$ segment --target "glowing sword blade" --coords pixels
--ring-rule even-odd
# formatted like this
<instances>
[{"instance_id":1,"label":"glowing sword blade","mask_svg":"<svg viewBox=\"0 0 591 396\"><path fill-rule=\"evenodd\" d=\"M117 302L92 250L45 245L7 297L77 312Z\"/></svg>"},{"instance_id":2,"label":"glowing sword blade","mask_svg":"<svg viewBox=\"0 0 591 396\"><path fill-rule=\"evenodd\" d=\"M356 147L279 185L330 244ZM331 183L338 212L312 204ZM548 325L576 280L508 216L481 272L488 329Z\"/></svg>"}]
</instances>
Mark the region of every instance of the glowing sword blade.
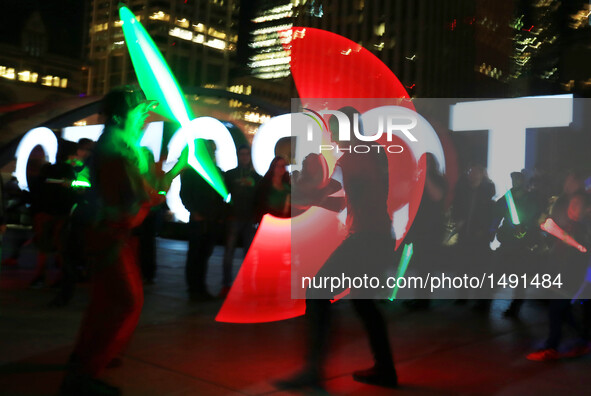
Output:
<instances>
[{"instance_id":1,"label":"glowing sword blade","mask_svg":"<svg viewBox=\"0 0 591 396\"><path fill-rule=\"evenodd\" d=\"M511 191L509 189L505 195L505 197L510 214L512 223L515 225L520 225L520 222L517 210L514 201Z\"/></svg>"},{"instance_id":2,"label":"glowing sword blade","mask_svg":"<svg viewBox=\"0 0 591 396\"><path fill-rule=\"evenodd\" d=\"M123 6L119 10L124 35L128 50L140 85L149 100L157 100L160 104L154 111L164 116L179 123L188 143L190 123L193 117L191 110L186 101L178 83L158 48L144 28L129 9ZM222 175L218 170L202 141L198 140L196 144L188 144L189 150L189 163L225 200L229 195L224 183Z\"/></svg>"},{"instance_id":3,"label":"glowing sword blade","mask_svg":"<svg viewBox=\"0 0 591 396\"><path fill-rule=\"evenodd\" d=\"M404 248L399 265L397 271L396 277L397 279L404 276L411 258L413 254L413 244L411 243L409 244L405 244ZM394 288L392 296L388 299L392 302L396 297L398 289L398 282Z\"/></svg>"}]
</instances>

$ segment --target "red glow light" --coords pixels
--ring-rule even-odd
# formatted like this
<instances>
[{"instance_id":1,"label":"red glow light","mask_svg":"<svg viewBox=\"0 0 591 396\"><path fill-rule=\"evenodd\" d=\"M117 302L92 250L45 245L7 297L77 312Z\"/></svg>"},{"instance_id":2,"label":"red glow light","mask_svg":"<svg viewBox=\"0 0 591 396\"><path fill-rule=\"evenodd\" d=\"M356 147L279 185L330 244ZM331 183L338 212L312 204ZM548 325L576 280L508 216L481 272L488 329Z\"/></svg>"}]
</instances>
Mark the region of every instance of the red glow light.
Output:
<instances>
[{"instance_id":1,"label":"red glow light","mask_svg":"<svg viewBox=\"0 0 591 396\"><path fill-rule=\"evenodd\" d=\"M292 296L291 284L300 280L302 276L314 276L345 236L345 231L335 213L317 207L313 207L293 219L278 219L268 215L264 217L230 292L216 318L217 322L256 323L281 320L299 316L305 312L305 297L301 289L295 288ZM388 98L394 104L414 108L404 87L388 67L369 51L348 39L333 33L317 29L294 27L289 33L293 39L290 44L284 44L284 48L291 51L290 67L303 107L313 109L310 101L315 98L328 98L330 108L336 109L351 104L350 98L382 98L374 103L370 100L362 102L355 108L362 113L385 103L383 98ZM413 157L411 150L405 150L402 154L389 156L390 190L388 201L388 210L390 214L408 204L408 223L404 234L408 232L418 209L423 192L426 163L424 156L418 160ZM292 249L298 254L298 266L292 271ZM405 141L395 139L389 144L398 144L408 147ZM402 235L397 242L402 243Z\"/></svg>"},{"instance_id":2,"label":"red glow light","mask_svg":"<svg viewBox=\"0 0 591 396\"><path fill-rule=\"evenodd\" d=\"M539 227L544 231L556 237L565 243L579 250L580 252L585 253L587 252L587 249L579 243L571 236L563 230L555 223L553 219L549 218Z\"/></svg>"}]
</instances>

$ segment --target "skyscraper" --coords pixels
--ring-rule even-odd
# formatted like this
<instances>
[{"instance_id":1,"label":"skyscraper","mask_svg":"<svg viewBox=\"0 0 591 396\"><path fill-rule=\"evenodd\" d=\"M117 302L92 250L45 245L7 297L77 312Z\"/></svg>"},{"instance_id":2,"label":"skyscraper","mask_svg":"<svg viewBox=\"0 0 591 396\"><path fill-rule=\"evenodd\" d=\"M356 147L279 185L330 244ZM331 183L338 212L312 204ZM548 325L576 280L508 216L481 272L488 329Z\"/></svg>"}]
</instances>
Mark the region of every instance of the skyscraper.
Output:
<instances>
[{"instance_id":1,"label":"skyscraper","mask_svg":"<svg viewBox=\"0 0 591 396\"><path fill-rule=\"evenodd\" d=\"M223 88L228 87L228 77L236 50L237 36L237 18L239 10L239 0L174 0L170 1L152 0L127 0L127 5L140 21L158 46L182 86L211 86ZM90 12L88 56L92 66L88 84L88 91L92 94L103 94L113 87L134 82L135 74L128 55L118 14L118 1L100 0L90 0Z\"/></svg>"},{"instance_id":2,"label":"skyscraper","mask_svg":"<svg viewBox=\"0 0 591 396\"><path fill-rule=\"evenodd\" d=\"M5 2L0 17L0 104L10 104L22 102L34 102L78 95L85 92L84 77L86 70L82 55L83 9L80 4L72 0L48 0L44 1L30 0L24 0L17 2Z\"/></svg>"}]
</instances>

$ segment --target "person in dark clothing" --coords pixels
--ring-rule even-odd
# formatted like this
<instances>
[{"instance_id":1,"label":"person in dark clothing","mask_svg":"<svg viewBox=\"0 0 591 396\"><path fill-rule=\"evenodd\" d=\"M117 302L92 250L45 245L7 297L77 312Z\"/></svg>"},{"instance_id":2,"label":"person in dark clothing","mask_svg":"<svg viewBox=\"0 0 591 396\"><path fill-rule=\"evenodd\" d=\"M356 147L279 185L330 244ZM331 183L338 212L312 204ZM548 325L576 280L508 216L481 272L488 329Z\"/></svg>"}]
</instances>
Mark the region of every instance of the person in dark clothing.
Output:
<instances>
[{"instance_id":1,"label":"person in dark clothing","mask_svg":"<svg viewBox=\"0 0 591 396\"><path fill-rule=\"evenodd\" d=\"M187 164L186 152L169 172L158 179L157 185L149 185L147 160L142 154L139 143L144 124L150 110L154 109L156 102L148 101L139 87L127 86L111 90L103 100L103 113L106 119L105 128L96 146L91 167L91 201L86 212L88 216L85 246L87 257L92 267L92 289L90 299L60 391L62 396L120 395L122 391L96 378L113 361L128 343L138 323L143 304L143 291L140 271L137 262L137 242L132 232L143 220L151 207L162 202L164 198L158 191L167 190L172 180Z\"/></svg>"},{"instance_id":2,"label":"person in dark clothing","mask_svg":"<svg viewBox=\"0 0 591 396\"><path fill-rule=\"evenodd\" d=\"M53 307L59 307L67 305L74 295L75 284L78 278L83 278L88 271L88 264L84 254L84 239L85 223L79 210L87 198L86 195L90 186L90 172L87 164L94 146L94 142L88 139L81 139L76 145L75 150L68 157L66 163L73 167L75 175L75 179L72 186L74 193L75 202L70 212L69 221L69 225L65 239L65 245L63 251L63 260L62 275L59 292L49 305Z\"/></svg>"},{"instance_id":3,"label":"person in dark clothing","mask_svg":"<svg viewBox=\"0 0 591 396\"><path fill-rule=\"evenodd\" d=\"M24 214L28 213L27 204L30 196L28 192L20 189L17 178L12 176L10 180L4 185L2 191L3 203L5 207L3 219L3 230L6 231L6 224L23 224L23 220ZM4 254L0 266L17 266L22 247L28 242L28 234L23 230L13 230L9 241L3 240Z\"/></svg>"},{"instance_id":4,"label":"person in dark clothing","mask_svg":"<svg viewBox=\"0 0 591 396\"><path fill-rule=\"evenodd\" d=\"M493 214L493 197L495 193L495 187L492 181L487 177L485 168L480 163L470 166L465 177L458 183L452 209L452 214L458 233L458 244L457 248L459 268L469 274L478 266L485 268L490 259L491 226ZM476 308L483 310L489 310L490 300L481 300L477 303Z\"/></svg>"},{"instance_id":5,"label":"person in dark clothing","mask_svg":"<svg viewBox=\"0 0 591 396\"><path fill-rule=\"evenodd\" d=\"M585 278L589 256L588 252L583 252L561 240L552 236L554 243L550 251L549 257L550 269L556 274L560 274L562 284L559 292L563 298L551 299L548 303L549 325L549 333L543 348L527 355L527 359L535 361L543 361L554 360L564 357L573 357L591 352L591 348L589 344L589 313L590 308L588 302L583 303L584 313L584 322L580 323L575 320L571 308L571 300L575 295L580 285ZM591 247L591 235L588 225L583 221L591 205L590 197L583 193L574 193L568 201L568 205L564 211L561 207L555 209L550 217L565 233L587 248ZM574 348L565 354L558 353L558 349L562 336L562 330L563 324L567 324L575 329L579 335L579 339Z\"/></svg>"},{"instance_id":6,"label":"person in dark clothing","mask_svg":"<svg viewBox=\"0 0 591 396\"><path fill-rule=\"evenodd\" d=\"M420 205L411 227L405 239L405 243L413 243L413 267L420 275L425 275L434 268L434 264L441 262L443 236L445 231L444 203L447 191L447 183L443 175L438 171L435 157L429 152L426 156L427 169L423 193ZM418 290L420 294L418 299L403 301L409 309L428 309L430 304L426 291Z\"/></svg>"},{"instance_id":7,"label":"person in dark clothing","mask_svg":"<svg viewBox=\"0 0 591 396\"><path fill-rule=\"evenodd\" d=\"M242 244L245 257L256 232L255 201L256 186L261 179L252 166L250 148L246 145L242 145L237 149L238 165L236 168L230 170L225 173L225 182L231 197L231 201L229 207L229 212L226 221L226 232L225 249L223 263L223 272L222 289L220 293L220 297L224 297L228 294L232 281L232 266L235 249L239 240Z\"/></svg>"},{"instance_id":8,"label":"person in dark clothing","mask_svg":"<svg viewBox=\"0 0 591 396\"><path fill-rule=\"evenodd\" d=\"M348 235L341 245L337 247L316 275L316 277L339 276L344 273L352 278L366 274L370 277L376 276L382 280L387 268L395 263L395 240L392 234L392 223L387 211L388 185L388 161L384 151L359 154L350 151L355 142L341 142L334 136L333 141L346 151L338 161L330 183L326 188L325 197L343 188L345 195L345 200L337 210L347 209L346 224L348 228ZM368 334L370 346L374 357L375 365L367 370L357 371L352 375L356 381L389 387L397 387L397 377L384 319L373 298L386 298L385 289L361 289L351 288L349 297L357 314L361 319ZM276 386L282 389L307 388L321 389L322 369L326 359L331 320L331 302L327 296L328 290L309 288L306 295L306 313L310 331L306 361L304 369L292 378L276 382ZM344 108L340 110L348 115L351 124L354 119L353 114L357 112L351 108ZM344 292L343 288L329 292L332 298ZM324 206L323 202L311 202L317 206Z\"/></svg>"},{"instance_id":9,"label":"person in dark clothing","mask_svg":"<svg viewBox=\"0 0 591 396\"><path fill-rule=\"evenodd\" d=\"M511 194L517 213L517 219L513 219L506 194L497 201L494 206L494 212L493 229L497 229L496 233L500 246L495 253L496 261L501 267L503 273L521 275L528 272L533 259L530 248L537 238L539 227L537 222L540 212L537 202L526 189L525 175L520 172L514 172L510 174L512 182ZM515 288L515 297L508 308L503 314L508 317L516 317L523 302L523 288Z\"/></svg>"},{"instance_id":10,"label":"person in dark clothing","mask_svg":"<svg viewBox=\"0 0 591 396\"><path fill-rule=\"evenodd\" d=\"M224 206L223 198L192 168L184 171L181 175L181 186L180 197L185 207L190 213L190 220L188 225L189 241L185 272L190 301L202 301L214 298L206 289L206 278L208 261L213 252L217 240L221 234ZM213 160L215 150L214 143L207 140L206 144Z\"/></svg>"},{"instance_id":11,"label":"person in dark clothing","mask_svg":"<svg viewBox=\"0 0 591 396\"><path fill-rule=\"evenodd\" d=\"M141 225L133 231L138 237L138 257L144 283L148 285L153 284L156 273L157 264L156 259L156 237L159 218L163 204L152 207ZM144 154L148 160L148 164L151 170L149 174L153 180L150 182L154 183L157 177L158 170L152 152L146 148L142 147Z\"/></svg>"},{"instance_id":12,"label":"person in dark clothing","mask_svg":"<svg viewBox=\"0 0 591 396\"><path fill-rule=\"evenodd\" d=\"M285 218L291 216L291 187L290 176L286 169L287 161L281 156L276 156L272 161L267 172L258 185L255 197L256 213L257 222L259 222L266 213L270 214L276 217Z\"/></svg>"},{"instance_id":13,"label":"person in dark clothing","mask_svg":"<svg viewBox=\"0 0 591 396\"><path fill-rule=\"evenodd\" d=\"M45 164L41 169L39 176L36 181L30 185L31 197L31 204L34 221L34 234L33 241L38 251L36 268L34 278L31 282L32 287L41 286L45 280L45 270L48 256L53 254L58 267L64 269L64 254L68 235L69 219L71 211L77 200L76 193L72 187L72 183L76 178L76 173L73 166L67 160L73 150L73 143L64 141L60 146L60 150L56 164Z\"/></svg>"}]
</instances>

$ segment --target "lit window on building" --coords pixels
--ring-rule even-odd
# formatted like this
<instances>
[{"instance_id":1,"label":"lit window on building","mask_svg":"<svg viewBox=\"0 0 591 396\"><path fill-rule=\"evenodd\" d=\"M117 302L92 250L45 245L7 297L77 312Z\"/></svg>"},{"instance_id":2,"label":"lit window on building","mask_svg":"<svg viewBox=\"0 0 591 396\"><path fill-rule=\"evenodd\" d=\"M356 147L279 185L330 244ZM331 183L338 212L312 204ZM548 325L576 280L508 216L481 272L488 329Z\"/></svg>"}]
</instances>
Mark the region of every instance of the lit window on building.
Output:
<instances>
[{"instance_id":1,"label":"lit window on building","mask_svg":"<svg viewBox=\"0 0 591 396\"><path fill-rule=\"evenodd\" d=\"M60 87L63 88L67 88L68 83L68 79L64 78L62 80L61 78Z\"/></svg>"},{"instance_id":2,"label":"lit window on building","mask_svg":"<svg viewBox=\"0 0 591 396\"><path fill-rule=\"evenodd\" d=\"M575 30L581 28L588 26L591 22L590 15L591 17L591 5L585 3L583 9L579 10L576 14L570 15L570 19L569 27Z\"/></svg>"},{"instance_id":3,"label":"lit window on building","mask_svg":"<svg viewBox=\"0 0 591 396\"><path fill-rule=\"evenodd\" d=\"M123 41L115 41L112 45L112 50L116 50L122 48L124 46L125 42Z\"/></svg>"},{"instance_id":4,"label":"lit window on building","mask_svg":"<svg viewBox=\"0 0 591 396\"><path fill-rule=\"evenodd\" d=\"M383 36L385 33L385 22L383 22L378 25L374 26L374 31L375 35L379 36Z\"/></svg>"},{"instance_id":5,"label":"lit window on building","mask_svg":"<svg viewBox=\"0 0 591 396\"><path fill-rule=\"evenodd\" d=\"M18 80L24 82L31 82L31 72L26 70L24 71L22 71L18 72Z\"/></svg>"},{"instance_id":6,"label":"lit window on building","mask_svg":"<svg viewBox=\"0 0 591 396\"><path fill-rule=\"evenodd\" d=\"M208 34L211 36L216 37L214 38L224 39L226 38L226 34L223 32L221 32L213 28L209 28L208 30Z\"/></svg>"},{"instance_id":7,"label":"lit window on building","mask_svg":"<svg viewBox=\"0 0 591 396\"><path fill-rule=\"evenodd\" d=\"M271 59L264 60L251 62L249 63L249 67L254 68L268 66L278 65L285 64L289 64L291 59L291 57L290 56L286 56L281 58Z\"/></svg>"},{"instance_id":8,"label":"lit window on building","mask_svg":"<svg viewBox=\"0 0 591 396\"><path fill-rule=\"evenodd\" d=\"M45 86L52 86L53 80L53 76L49 75L42 77L42 81L41 84Z\"/></svg>"},{"instance_id":9,"label":"lit window on building","mask_svg":"<svg viewBox=\"0 0 591 396\"><path fill-rule=\"evenodd\" d=\"M245 86L241 84L242 85L235 85L228 88L228 91L239 94L250 95L252 90L252 87L249 85L245 87Z\"/></svg>"},{"instance_id":10,"label":"lit window on building","mask_svg":"<svg viewBox=\"0 0 591 396\"><path fill-rule=\"evenodd\" d=\"M19 81L28 82L30 77L30 72L28 71L21 71L23 72L18 72L18 79Z\"/></svg>"},{"instance_id":11,"label":"lit window on building","mask_svg":"<svg viewBox=\"0 0 591 396\"><path fill-rule=\"evenodd\" d=\"M183 19L176 19L175 22L176 25L181 27L184 28L189 28L190 23L189 22L186 18L181 18Z\"/></svg>"},{"instance_id":12,"label":"lit window on building","mask_svg":"<svg viewBox=\"0 0 591 396\"><path fill-rule=\"evenodd\" d=\"M194 30L198 32L205 32L205 27L202 23L198 23L193 25Z\"/></svg>"},{"instance_id":13,"label":"lit window on building","mask_svg":"<svg viewBox=\"0 0 591 396\"><path fill-rule=\"evenodd\" d=\"M15 69L13 68L9 68L4 66L0 66L0 76L4 78L11 79L15 79Z\"/></svg>"},{"instance_id":14,"label":"lit window on building","mask_svg":"<svg viewBox=\"0 0 591 396\"><path fill-rule=\"evenodd\" d=\"M281 50L283 51L274 52L270 52L258 54L254 55L251 59L254 61L264 60L269 59L274 59L283 58L289 55L290 55L290 51L285 51Z\"/></svg>"},{"instance_id":15,"label":"lit window on building","mask_svg":"<svg viewBox=\"0 0 591 396\"><path fill-rule=\"evenodd\" d=\"M97 33L108 29L108 23L103 23L101 24L96 24L92 29L94 33Z\"/></svg>"},{"instance_id":16,"label":"lit window on building","mask_svg":"<svg viewBox=\"0 0 591 396\"><path fill-rule=\"evenodd\" d=\"M204 43L205 47L206 46L217 49L222 50L223 50L226 48L226 44L224 41L217 39L211 39Z\"/></svg>"},{"instance_id":17,"label":"lit window on building","mask_svg":"<svg viewBox=\"0 0 591 396\"><path fill-rule=\"evenodd\" d=\"M53 79L53 86L56 87L60 87L60 78L56 76L54 76Z\"/></svg>"},{"instance_id":18,"label":"lit window on building","mask_svg":"<svg viewBox=\"0 0 591 396\"><path fill-rule=\"evenodd\" d=\"M269 120L271 116L267 115L263 115L259 113L251 112L246 112L244 115L244 120L250 122L255 123L262 124Z\"/></svg>"},{"instance_id":19,"label":"lit window on building","mask_svg":"<svg viewBox=\"0 0 591 396\"><path fill-rule=\"evenodd\" d=\"M154 12L153 14L149 16L149 19L156 20L166 21L170 21L170 15L161 11L157 11L159 12Z\"/></svg>"},{"instance_id":20,"label":"lit window on building","mask_svg":"<svg viewBox=\"0 0 591 396\"><path fill-rule=\"evenodd\" d=\"M176 27L173 28L169 30L169 35L175 37L177 37L181 39L191 41L193 38L193 34L191 31Z\"/></svg>"}]
</instances>

